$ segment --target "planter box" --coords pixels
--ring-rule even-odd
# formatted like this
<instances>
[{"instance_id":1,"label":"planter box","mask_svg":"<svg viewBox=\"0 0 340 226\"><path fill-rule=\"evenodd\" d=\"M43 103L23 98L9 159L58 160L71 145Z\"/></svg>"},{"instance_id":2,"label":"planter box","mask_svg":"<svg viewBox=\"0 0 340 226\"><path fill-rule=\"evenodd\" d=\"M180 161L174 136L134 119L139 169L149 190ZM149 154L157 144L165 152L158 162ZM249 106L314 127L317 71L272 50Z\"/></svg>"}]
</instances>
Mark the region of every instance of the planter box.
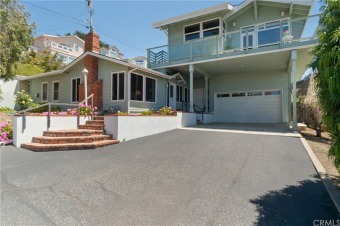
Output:
<instances>
[{"instance_id":1,"label":"planter box","mask_svg":"<svg viewBox=\"0 0 340 226\"><path fill-rule=\"evenodd\" d=\"M126 141L142 137L156 134L172 130L183 127L192 126L196 125L196 113L185 113L179 112L174 116L111 116L104 116L104 120L106 133L113 136L113 138L122 141Z\"/></svg>"}]
</instances>

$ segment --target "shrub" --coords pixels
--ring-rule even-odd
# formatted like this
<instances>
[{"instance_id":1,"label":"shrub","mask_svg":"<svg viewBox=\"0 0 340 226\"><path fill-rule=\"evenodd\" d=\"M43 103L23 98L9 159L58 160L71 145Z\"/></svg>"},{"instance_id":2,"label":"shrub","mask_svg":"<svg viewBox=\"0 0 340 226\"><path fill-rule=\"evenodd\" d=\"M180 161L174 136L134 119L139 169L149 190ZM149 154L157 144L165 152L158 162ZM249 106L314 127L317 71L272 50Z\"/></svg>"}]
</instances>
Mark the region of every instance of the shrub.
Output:
<instances>
[{"instance_id":1,"label":"shrub","mask_svg":"<svg viewBox=\"0 0 340 226\"><path fill-rule=\"evenodd\" d=\"M47 111L48 111L48 106L42 106L42 107L32 110L29 112L36 113L41 113ZM41 103L32 103L30 107L32 108L37 107L43 104Z\"/></svg>"},{"instance_id":2,"label":"shrub","mask_svg":"<svg viewBox=\"0 0 340 226\"><path fill-rule=\"evenodd\" d=\"M317 137L321 137L321 127L323 122L322 117L322 109L321 111L318 95L317 97L316 86L314 76L311 76L310 78L308 90L306 95L303 99L302 101L304 108L305 113L306 115L305 122L308 126L316 131L316 135Z\"/></svg>"},{"instance_id":3,"label":"shrub","mask_svg":"<svg viewBox=\"0 0 340 226\"><path fill-rule=\"evenodd\" d=\"M26 93L25 90L22 90L17 92L17 96L14 102L18 103L20 106L21 110L23 110L29 108L33 102L33 100L31 96L29 95L31 94Z\"/></svg>"},{"instance_id":4,"label":"shrub","mask_svg":"<svg viewBox=\"0 0 340 226\"><path fill-rule=\"evenodd\" d=\"M7 107L0 107L0 112L9 113L13 113L16 111L12 109Z\"/></svg>"},{"instance_id":5,"label":"shrub","mask_svg":"<svg viewBox=\"0 0 340 226\"><path fill-rule=\"evenodd\" d=\"M7 122L3 122L1 123L0 124L0 141L2 142L9 143L13 138L13 129L11 124Z\"/></svg>"},{"instance_id":6,"label":"shrub","mask_svg":"<svg viewBox=\"0 0 340 226\"><path fill-rule=\"evenodd\" d=\"M161 115L172 115L173 113L172 109L171 108L171 107L164 106L163 108L159 109L158 113Z\"/></svg>"},{"instance_id":7,"label":"shrub","mask_svg":"<svg viewBox=\"0 0 340 226\"><path fill-rule=\"evenodd\" d=\"M125 112L118 111L117 114L119 116L126 116L128 114Z\"/></svg>"},{"instance_id":8,"label":"shrub","mask_svg":"<svg viewBox=\"0 0 340 226\"><path fill-rule=\"evenodd\" d=\"M143 116L152 115L153 113L152 109L151 109L141 112L142 117Z\"/></svg>"}]
</instances>

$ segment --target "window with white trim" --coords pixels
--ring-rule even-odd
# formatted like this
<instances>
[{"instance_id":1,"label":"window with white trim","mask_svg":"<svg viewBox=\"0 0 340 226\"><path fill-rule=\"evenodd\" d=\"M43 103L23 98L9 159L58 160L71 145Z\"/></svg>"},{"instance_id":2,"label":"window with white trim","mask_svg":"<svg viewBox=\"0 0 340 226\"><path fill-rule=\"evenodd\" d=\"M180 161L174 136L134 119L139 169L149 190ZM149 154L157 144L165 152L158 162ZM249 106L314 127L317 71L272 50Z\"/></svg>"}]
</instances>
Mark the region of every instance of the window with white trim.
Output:
<instances>
[{"instance_id":1,"label":"window with white trim","mask_svg":"<svg viewBox=\"0 0 340 226\"><path fill-rule=\"evenodd\" d=\"M136 101L152 102L156 102L156 89L157 83L156 79L141 75L132 73L131 76L131 82L130 99Z\"/></svg>"},{"instance_id":2,"label":"window with white trim","mask_svg":"<svg viewBox=\"0 0 340 226\"><path fill-rule=\"evenodd\" d=\"M217 35L220 33L220 19L214 19L212 20L206 21L190 25L185 26L184 29L184 40L187 41L195 39Z\"/></svg>"},{"instance_id":3,"label":"window with white trim","mask_svg":"<svg viewBox=\"0 0 340 226\"><path fill-rule=\"evenodd\" d=\"M156 98L156 80L148 77L145 77L145 101L148 102L155 102Z\"/></svg>"},{"instance_id":4,"label":"window with white trim","mask_svg":"<svg viewBox=\"0 0 340 226\"><path fill-rule=\"evenodd\" d=\"M215 35L219 34L220 26L219 19L217 19L208 21L202 23L203 29L202 27L203 33L203 37L206 37Z\"/></svg>"},{"instance_id":5,"label":"window with white trim","mask_svg":"<svg viewBox=\"0 0 340 226\"><path fill-rule=\"evenodd\" d=\"M131 91L130 89L131 95L131 100L139 101L143 101L143 93L144 95L143 88L143 76L136 74L132 73L131 76Z\"/></svg>"},{"instance_id":6,"label":"window with white trim","mask_svg":"<svg viewBox=\"0 0 340 226\"><path fill-rule=\"evenodd\" d=\"M52 82L52 100L55 101L59 101L59 81L56 81Z\"/></svg>"},{"instance_id":7,"label":"window with white trim","mask_svg":"<svg viewBox=\"0 0 340 226\"><path fill-rule=\"evenodd\" d=\"M75 78L71 80L71 94L72 94L71 98L71 102L79 102L79 92L80 78Z\"/></svg>"},{"instance_id":8,"label":"window with white trim","mask_svg":"<svg viewBox=\"0 0 340 226\"><path fill-rule=\"evenodd\" d=\"M42 83L42 101L48 101L48 84L49 83L46 82Z\"/></svg>"},{"instance_id":9,"label":"window with white trim","mask_svg":"<svg viewBox=\"0 0 340 226\"><path fill-rule=\"evenodd\" d=\"M185 41L187 41L200 38L200 24L198 23L199 24L190 25L185 27L184 29L185 37Z\"/></svg>"},{"instance_id":10,"label":"window with white trim","mask_svg":"<svg viewBox=\"0 0 340 226\"><path fill-rule=\"evenodd\" d=\"M123 72L119 72L121 73L112 73L111 96L111 100L115 101L116 100L124 100L125 98L125 73Z\"/></svg>"}]
</instances>

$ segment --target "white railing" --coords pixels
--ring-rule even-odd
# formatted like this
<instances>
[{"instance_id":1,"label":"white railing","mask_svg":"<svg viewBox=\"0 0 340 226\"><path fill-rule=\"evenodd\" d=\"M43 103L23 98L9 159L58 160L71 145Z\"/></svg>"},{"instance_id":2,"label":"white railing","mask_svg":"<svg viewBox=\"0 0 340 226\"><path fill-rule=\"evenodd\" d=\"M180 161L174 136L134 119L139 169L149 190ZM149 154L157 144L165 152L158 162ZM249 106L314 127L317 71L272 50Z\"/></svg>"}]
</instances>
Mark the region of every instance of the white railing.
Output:
<instances>
[{"instance_id":1,"label":"white railing","mask_svg":"<svg viewBox=\"0 0 340 226\"><path fill-rule=\"evenodd\" d=\"M43 44L45 45L43 46L47 47L51 47L65 51L70 52L74 51L73 50L73 49L67 46L59 44L55 42L47 42Z\"/></svg>"},{"instance_id":2,"label":"white railing","mask_svg":"<svg viewBox=\"0 0 340 226\"><path fill-rule=\"evenodd\" d=\"M270 22L250 25L244 29L225 33L204 38L171 44L148 49L147 52L148 65L152 67L159 65L171 64L171 62L180 60L193 61L202 57L209 57L213 58L233 52L238 51L242 51L246 52L253 49L261 48L275 45L282 49L285 45L293 43L303 44L303 42L317 39L317 32L318 24L321 14L311 16L289 20L284 20L277 22Z\"/></svg>"}]
</instances>

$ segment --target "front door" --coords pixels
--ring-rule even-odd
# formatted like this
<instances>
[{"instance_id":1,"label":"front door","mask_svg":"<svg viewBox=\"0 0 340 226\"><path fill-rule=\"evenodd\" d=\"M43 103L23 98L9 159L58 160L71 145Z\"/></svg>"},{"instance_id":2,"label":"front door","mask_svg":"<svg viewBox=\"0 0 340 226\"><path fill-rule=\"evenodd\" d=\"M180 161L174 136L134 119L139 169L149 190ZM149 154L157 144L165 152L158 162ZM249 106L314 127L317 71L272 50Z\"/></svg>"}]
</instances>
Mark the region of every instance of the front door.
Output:
<instances>
[{"instance_id":1,"label":"front door","mask_svg":"<svg viewBox=\"0 0 340 226\"><path fill-rule=\"evenodd\" d=\"M255 34L255 29L252 25L252 27L242 28L241 39L241 49L246 49L248 44L248 50L254 48ZM248 38L248 43L247 42L247 36Z\"/></svg>"},{"instance_id":2,"label":"front door","mask_svg":"<svg viewBox=\"0 0 340 226\"><path fill-rule=\"evenodd\" d=\"M176 110L176 83L172 83L172 81L169 85L169 106L174 110Z\"/></svg>"}]
</instances>

